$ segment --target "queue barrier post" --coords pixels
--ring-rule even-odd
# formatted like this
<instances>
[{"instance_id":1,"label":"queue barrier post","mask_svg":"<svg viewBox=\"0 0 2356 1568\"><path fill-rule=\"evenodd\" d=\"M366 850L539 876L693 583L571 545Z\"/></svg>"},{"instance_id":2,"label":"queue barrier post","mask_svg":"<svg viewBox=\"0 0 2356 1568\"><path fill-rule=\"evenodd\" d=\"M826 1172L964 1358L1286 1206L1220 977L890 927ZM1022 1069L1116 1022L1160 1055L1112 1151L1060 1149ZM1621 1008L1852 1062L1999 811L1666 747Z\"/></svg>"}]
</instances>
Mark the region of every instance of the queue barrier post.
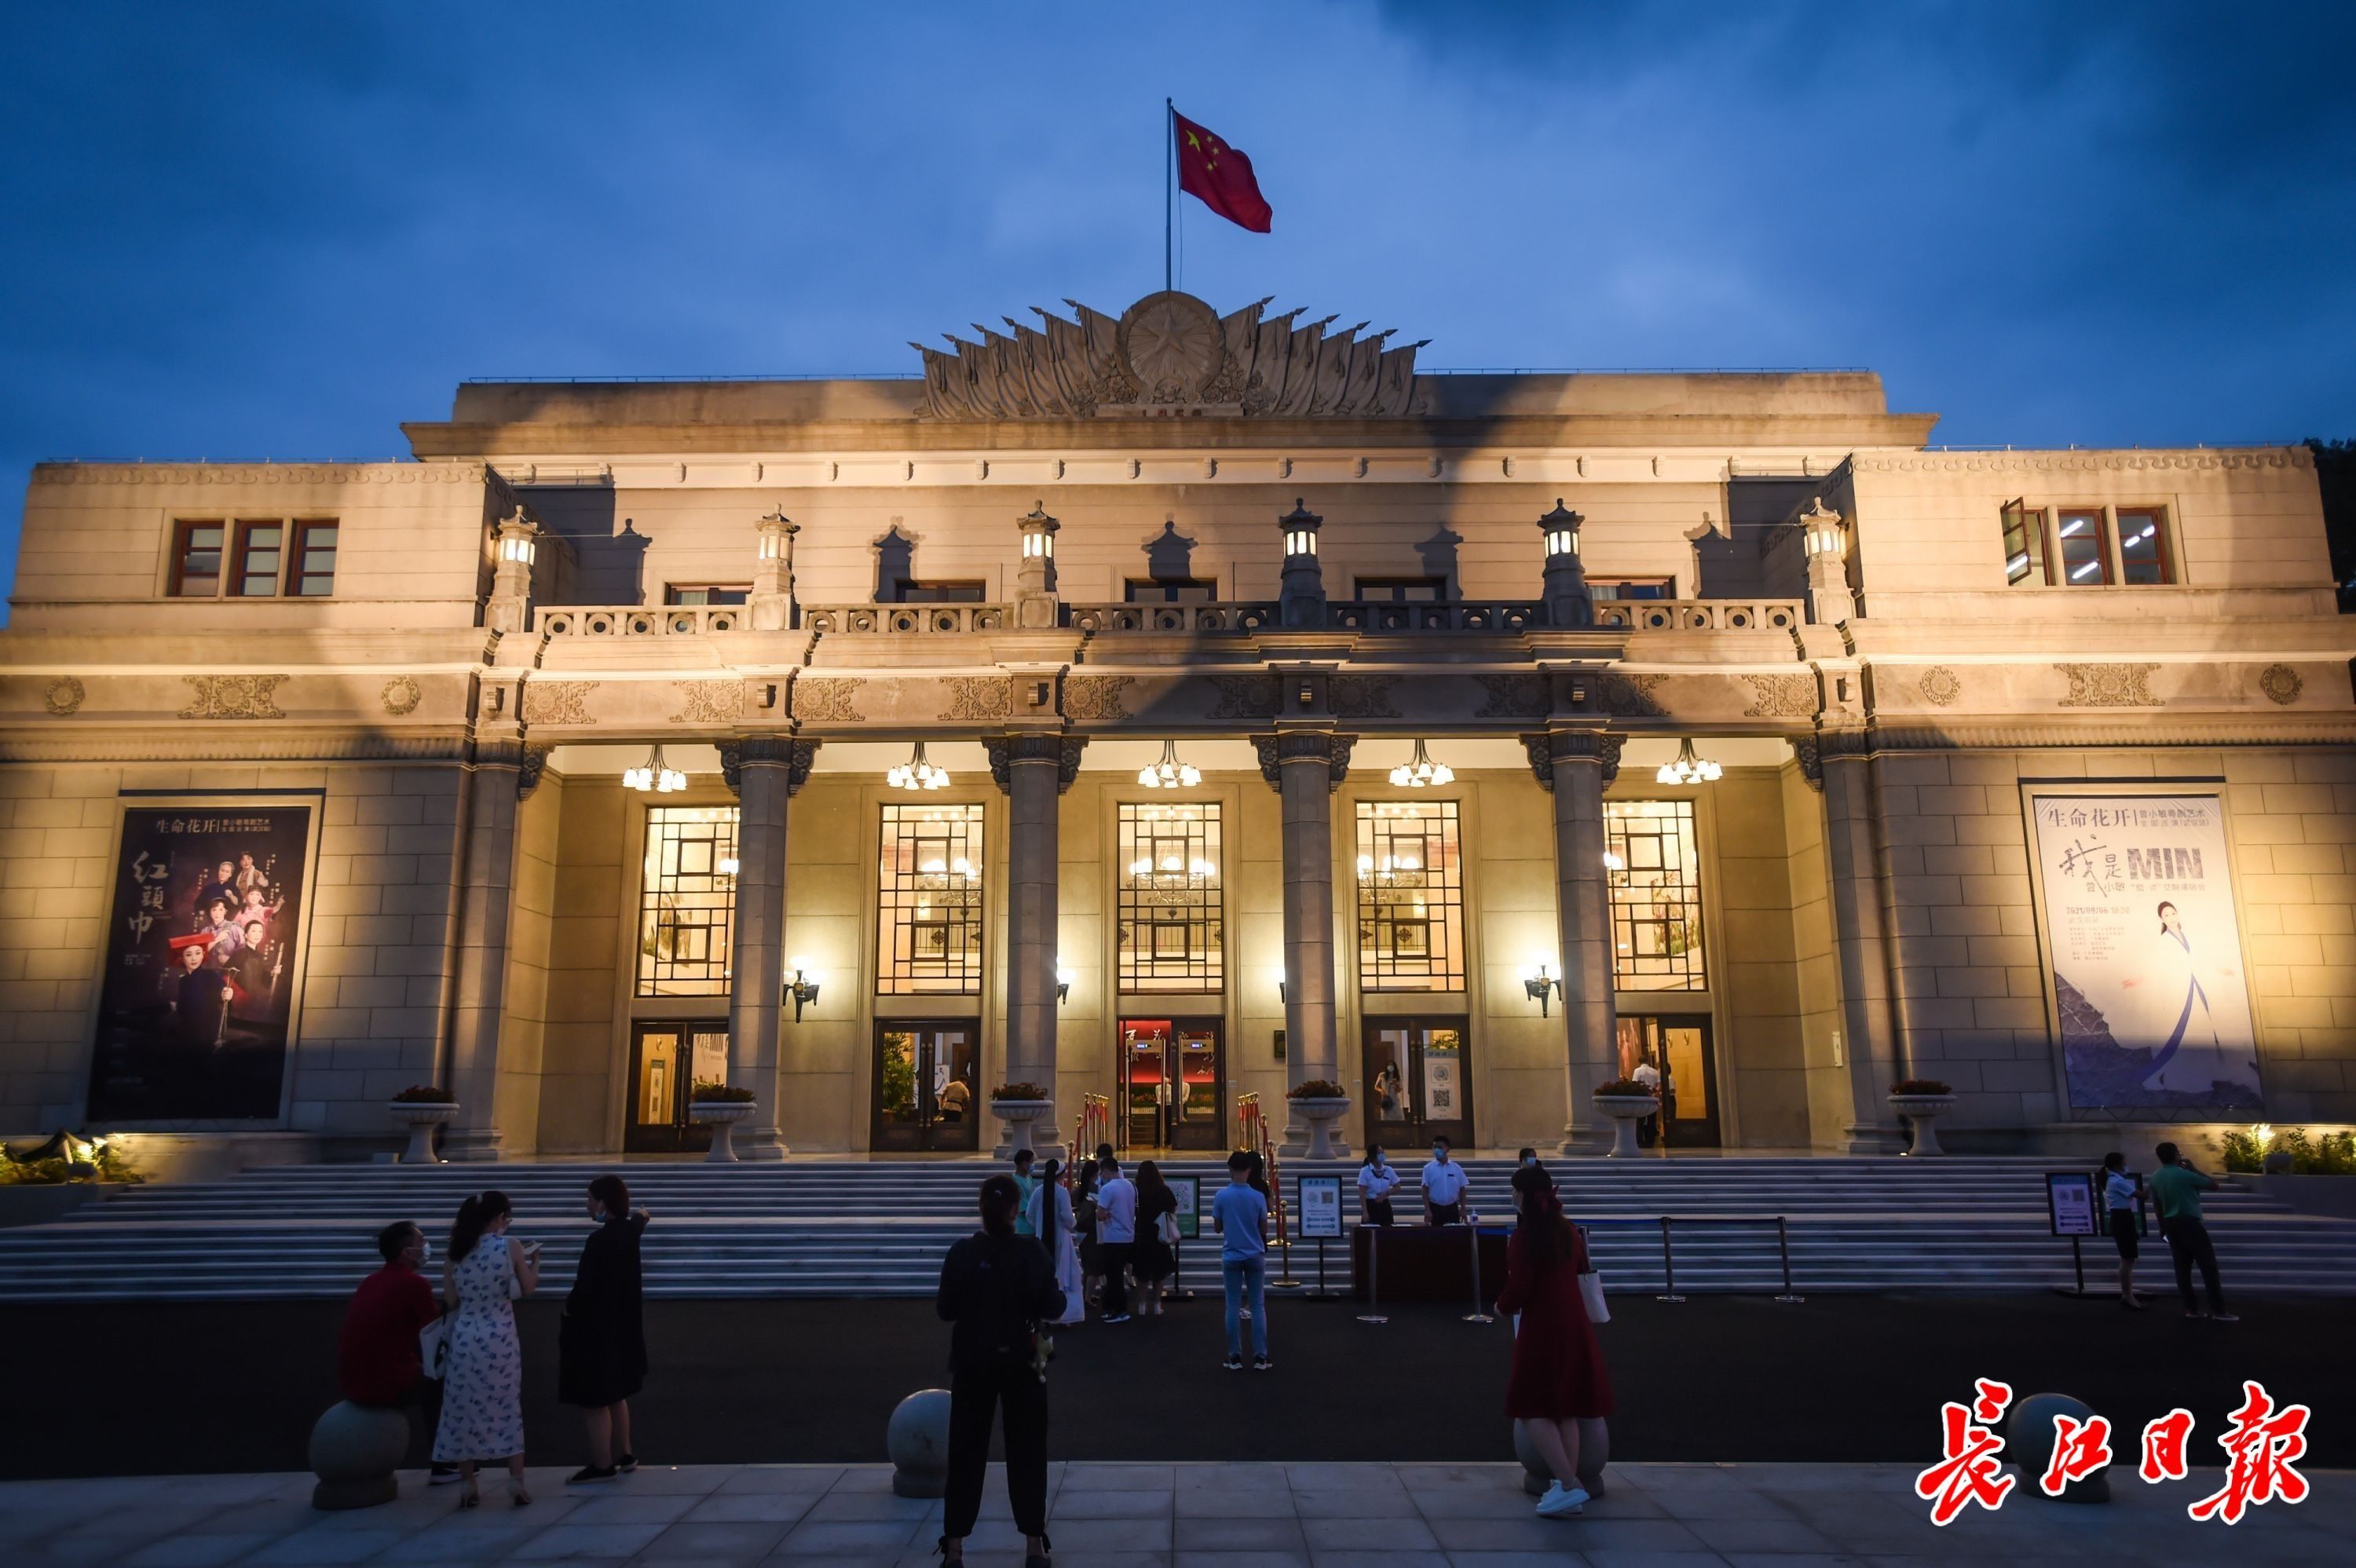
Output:
<instances>
[{"instance_id":1,"label":"queue barrier post","mask_svg":"<svg viewBox=\"0 0 2356 1568\"><path fill-rule=\"evenodd\" d=\"M1463 1320L1471 1323L1485 1325L1494 1322L1494 1317L1484 1311L1481 1283L1479 1243L1479 1230L1477 1219L1470 1219L1467 1225L1472 1252L1472 1309ZM1469 1201L1466 1210L1470 1213Z\"/></svg>"},{"instance_id":2,"label":"queue barrier post","mask_svg":"<svg viewBox=\"0 0 2356 1568\"><path fill-rule=\"evenodd\" d=\"M1672 1217L1665 1214L1659 1217L1663 1253L1665 1278L1664 1293L1655 1298L1662 1302L1683 1303L1687 1298L1676 1291L1674 1271L1673 1242L1671 1233Z\"/></svg>"},{"instance_id":3,"label":"queue barrier post","mask_svg":"<svg viewBox=\"0 0 2356 1568\"><path fill-rule=\"evenodd\" d=\"M1369 1314L1359 1315L1358 1320L1364 1323L1383 1324L1387 1323L1387 1317L1379 1313L1379 1238L1384 1226L1361 1227L1368 1232L1369 1270Z\"/></svg>"},{"instance_id":4,"label":"queue barrier post","mask_svg":"<svg viewBox=\"0 0 2356 1568\"><path fill-rule=\"evenodd\" d=\"M1778 1303L1794 1304L1802 1302L1805 1299L1794 1292L1791 1275L1791 1264L1786 1217L1779 1214L1775 1220L1783 1291L1774 1298Z\"/></svg>"}]
</instances>

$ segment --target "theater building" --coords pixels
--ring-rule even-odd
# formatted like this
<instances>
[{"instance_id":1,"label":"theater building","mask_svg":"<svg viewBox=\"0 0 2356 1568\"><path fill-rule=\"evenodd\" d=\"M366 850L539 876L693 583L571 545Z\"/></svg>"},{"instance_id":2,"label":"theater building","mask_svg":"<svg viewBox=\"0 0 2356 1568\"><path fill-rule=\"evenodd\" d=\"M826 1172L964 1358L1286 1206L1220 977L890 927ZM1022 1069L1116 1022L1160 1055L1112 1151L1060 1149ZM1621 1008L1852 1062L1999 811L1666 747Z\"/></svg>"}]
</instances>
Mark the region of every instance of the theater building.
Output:
<instances>
[{"instance_id":1,"label":"theater building","mask_svg":"<svg viewBox=\"0 0 2356 1568\"><path fill-rule=\"evenodd\" d=\"M406 425L410 462L45 464L32 475L0 677L0 1132L134 1130L261 1157L361 1158L399 1145L387 1101L417 1083L453 1091L450 1158L693 1151L691 1086L721 1080L753 1093L740 1154L989 1150L994 1088L1037 1084L1062 1136L1094 1095L1132 1148L1221 1148L1251 1094L1302 1145L1288 1087L1338 1083L1341 1141L1600 1150L1612 1133L1590 1092L1648 1063L1667 1081L1666 1146L1864 1152L1902 1147L1895 1083L1944 1082L1951 1147L2082 1151L2125 1119L2164 1126L2356 1119L2356 637L2335 613L2315 473L2304 449L1946 451L1868 374L1430 374L1392 339L1167 293L922 352L904 379L466 383L446 419Z\"/></svg>"}]
</instances>

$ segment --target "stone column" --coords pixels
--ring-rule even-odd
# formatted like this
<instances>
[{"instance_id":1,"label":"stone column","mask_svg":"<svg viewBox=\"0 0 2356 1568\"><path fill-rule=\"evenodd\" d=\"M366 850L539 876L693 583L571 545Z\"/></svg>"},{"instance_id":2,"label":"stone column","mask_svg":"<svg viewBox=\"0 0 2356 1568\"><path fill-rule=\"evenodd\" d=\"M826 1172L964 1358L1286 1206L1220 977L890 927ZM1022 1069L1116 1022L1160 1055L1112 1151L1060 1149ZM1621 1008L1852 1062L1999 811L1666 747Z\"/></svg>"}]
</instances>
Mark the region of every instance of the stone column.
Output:
<instances>
[{"instance_id":1,"label":"stone column","mask_svg":"<svg viewBox=\"0 0 2356 1568\"><path fill-rule=\"evenodd\" d=\"M755 736L723 749L723 769L739 801L736 884L733 919L729 1082L756 1094L755 1111L734 1134L734 1147L742 1160L780 1161L788 1151L779 1128L781 1107L780 1048L789 801L808 776L818 742L784 736Z\"/></svg>"},{"instance_id":2,"label":"stone column","mask_svg":"<svg viewBox=\"0 0 2356 1568\"><path fill-rule=\"evenodd\" d=\"M1355 738L1319 728L1254 738L1263 775L1280 793L1283 880L1283 925L1288 1090L1312 1079L1339 1080L1331 796L1346 774ZM1309 1147L1310 1131L1288 1101L1280 1149L1285 1155L1301 1156ZM1336 1123L1333 1143L1337 1157L1349 1155L1345 1125Z\"/></svg>"},{"instance_id":3,"label":"stone column","mask_svg":"<svg viewBox=\"0 0 2356 1568\"><path fill-rule=\"evenodd\" d=\"M1054 1125L1059 1006L1056 976L1058 952L1059 796L1076 776L1085 741L1052 731L1026 732L986 739L992 775L1009 800L1007 1014L1005 1081L1040 1083L1052 1103L1043 1120Z\"/></svg>"},{"instance_id":4,"label":"stone column","mask_svg":"<svg viewBox=\"0 0 2356 1568\"><path fill-rule=\"evenodd\" d=\"M1819 766L1826 804L1826 839L1842 1001L1845 1060L1851 1095L1851 1117L1844 1131L1844 1152L1864 1154L1902 1152L1908 1140L1885 1099L1892 1084L1904 1075L1891 977L1890 945L1892 936L1882 899L1884 856L1878 839L1872 763L1867 756L1834 752L1837 736L1822 737Z\"/></svg>"},{"instance_id":5,"label":"stone column","mask_svg":"<svg viewBox=\"0 0 2356 1568\"><path fill-rule=\"evenodd\" d=\"M457 1114L443 1133L442 1154L450 1161L490 1161L500 1157L496 1101L519 795L526 779L527 753L519 741L503 741L477 742L466 816L466 834L457 910L457 965L447 1084L460 1103Z\"/></svg>"},{"instance_id":6,"label":"stone column","mask_svg":"<svg viewBox=\"0 0 2356 1568\"><path fill-rule=\"evenodd\" d=\"M1602 797L1617 770L1621 738L1594 729L1558 729L1525 740L1535 774L1553 795L1563 1028L1566 1039L1566 1123L1560 1147L1562 1154L1601 1153L1612 1140L1610 1121L1594 1114L1589 1096L1596 1086L1617 1076L1615 982Z\"/></svg>"}]
</instances>

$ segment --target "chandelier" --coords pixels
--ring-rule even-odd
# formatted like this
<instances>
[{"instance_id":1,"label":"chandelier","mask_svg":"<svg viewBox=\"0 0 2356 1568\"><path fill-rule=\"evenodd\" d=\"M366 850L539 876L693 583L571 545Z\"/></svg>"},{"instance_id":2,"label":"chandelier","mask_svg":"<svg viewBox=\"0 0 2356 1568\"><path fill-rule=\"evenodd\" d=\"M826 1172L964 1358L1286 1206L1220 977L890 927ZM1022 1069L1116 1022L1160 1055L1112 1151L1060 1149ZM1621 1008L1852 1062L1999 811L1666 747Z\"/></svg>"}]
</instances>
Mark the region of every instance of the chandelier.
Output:
<instances>
[{"instance_id":1,"label":"chandelier","mask_svg":"<svg viewBox=\"0 0 2356 1568\"><path fill-rule=\"evenodd\" d=\"M1679 752L1675 760L1661 766L1656 773L1656 782L1666 784L1687 784L1716 781L1722 776L1722 766L1717 762L1697 756L1691 737L1684 737Z\"/></svg>"},{"instance_id":2,"label":"chandelier","mask_svg":"<svg viewBox=\"0 0 2356 1568\"><path fill-rule=\"evenodd\" d=\"M1218 874L1215 862L1201 857L1186 858L1173 854L1162 856L1158 864L1152 856L1141 856L1129 864L1128 870L1131 878L1138 880L1183 879L1196 881L1208 881Z\"/></svg>"},{"instance_id":3,"label":"chandelier","mask_svg":"<svg viewBox=\"0 0 2356 1568\"><path fill-rule=\"evenodd\" d=\"M935 790L946 787L951 783L948 770L928 763L925 742L917 741L914 745L911 760L906 763L895 765L887 771L886 778L889 787L913 791Z\"/></svg>"},{"instance_id":4,"label":"chandelier","mask_svg":"<svg viewBox=\"0 0 2356 1568\"><path fill-rule=\"evenodd\" d=\"M1419 738L1416 742L1411 761L1392 769L1388 778L1393 785L1404 787L1421 787L1447 784L1453 780L1453 772L1445 764L1433 762L1428 754L1425 741Z\"/></svg>"},{"instance_id":5,"label":"chandelier","mask_svg":"<svg viewBox=\"0 0 2356 1568\"><path fill-rule=\"evenodd\" d=\"M658 744L651 749L646 763L639 767L625 770L622 776L624 787L636 792L673 793L686 789L688 782L685 773L667 765L661 745Z\"/></svg>"},{"instance_id":6,"label":"chandelier","mask_svg":"<svg viewBox=\"0 0 2356 1568\"><path fill-rule=\"evenodd\" d=\"M1162 755L1159 762L1141 769L1137 776L1140 785L1150 788L1190 788L1200 784L1202 775L1199 769L1180 760L1176 752L1174 740L1166 740Z\"/></svg>"}]
</instances>

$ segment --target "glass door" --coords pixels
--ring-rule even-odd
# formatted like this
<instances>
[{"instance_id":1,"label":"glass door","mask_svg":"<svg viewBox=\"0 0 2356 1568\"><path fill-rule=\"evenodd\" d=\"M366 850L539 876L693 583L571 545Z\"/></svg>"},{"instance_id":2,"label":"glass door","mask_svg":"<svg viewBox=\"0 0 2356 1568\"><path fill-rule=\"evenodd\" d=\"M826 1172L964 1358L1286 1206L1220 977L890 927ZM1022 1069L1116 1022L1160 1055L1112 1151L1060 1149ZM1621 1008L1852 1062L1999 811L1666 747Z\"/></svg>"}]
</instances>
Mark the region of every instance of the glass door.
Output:
<instances>
[{"instance_id":1,"label":"glass door","mask_svg":"<svg viewBox=\"0 0 2356 1568\"><path fill-rule=\"evenodd\" d=\"M1389 1150L1412 1148L1437 1136L1446 1136L1456 1148L1471 1148L1474 1136L1470 1094L1469 1038L1462 1018L1427 1019L1377 1018L1365 1022L1365 1064L1368 1139Z\"/></svg>"},{"instance_id":2,"label":"glass door","mask_svg":"<svg viewBox=\"0 0 2356 1568\"><path fill-rule=\"evenodd\" d=\"M1125 1019L1120 1021L1120 1091L1124 1147L1217 1149L1225 1147L1224 1101L1224 1059L1219 1021L1214 1019Z\"/></svg>"},{"instance_id":3,"label":"glass door","mask_svg":"<svg viewBox=\"0 0 2356 1568\"><path fill-rule=\"evenodd\" d=\"M970 1021L878 1020L874 1062L875 1073L872 1147L878 1151L973 1151L979 1147L979 1125L982 1118L978 1091L978 1054Z\"/></svg>"},{"instance_id":4,"label":"glass door","mask_svg":"<svg viewBox=\"0 0 2356 1568\"><path fill-rule=\"evenodd\" d=\"M1641 1068L1656 1074L1662 1100L1661 1115L1639 1125L1639 1143L1649 1147L1656 1141L1669 1147L1717 1147L1722 1143L1709 1019L1706 1015L1622 1015L1617 1021L1621 1074L1644 1077Z\"/></svg>"},{"instance_id":5,"label":"glass door","mask_svg":"<svg viewBox=\"0 0 2356 1568\"><path fill-rule=\"evenodd\" d=\"M633 1027L630 1106L622 1143L626 1153L701 1152L709 1148L710 1128L690 1122L687 1112L695 1083L727 1081L728 1035L724 1023L715 1022L640 1022Z\"/></svg>"}]
</instances>

